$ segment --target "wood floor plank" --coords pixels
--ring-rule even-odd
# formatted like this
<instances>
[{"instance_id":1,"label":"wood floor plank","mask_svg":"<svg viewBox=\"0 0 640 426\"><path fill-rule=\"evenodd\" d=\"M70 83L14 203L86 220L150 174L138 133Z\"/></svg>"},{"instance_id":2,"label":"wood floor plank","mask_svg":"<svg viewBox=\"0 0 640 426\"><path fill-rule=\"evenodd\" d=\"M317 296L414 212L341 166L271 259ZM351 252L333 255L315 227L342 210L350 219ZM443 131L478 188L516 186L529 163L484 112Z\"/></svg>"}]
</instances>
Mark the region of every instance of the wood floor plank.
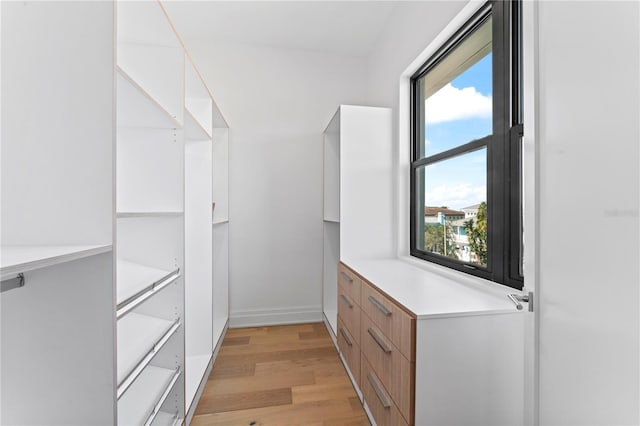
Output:
<instances>
[{"instance_id":1,"label":"wood floor plank","mask_svg":"<svg viewBox=\"0 0 640 426\"><path fill-rule=\"evenodd\" d=\"M225 338L191 424L195 426L214 425L272 425L345 426L368 425L368 420L323 322L269 327L256 327L240 329L230 329Z\"/></svg>"},{"instance_id":2,"label":"wood floor plank","mask_svg":"<svg viewBox=\"0 0 640 426\"><path fill-rule=\"evenodd\" d=\"M315 384L315 378L312 372L290 372L285 374L278 374L256 377L258 376L232 378L228 378L216 380L209 380L202 394L220 395L224 394L239 393L249 391L264 391L294 386L307 385Z\"/></svg>"},{"instance_id":3,"label":"wood floor plank","mask_svg":"<svg viewBox=\"0 0 640 426\"><path fill-rule=\"evenodd\" d=\"M278 406L292 404L292 395L291 388L281 388L261 391L244 392L216 395L204 394L200 400L195 414L226 412L250 409L254 408Z\"/></svg>"},{"instance_id":4,"label":"wood floor plank","mask_svg":"<svg viewBox=\"0 0 640 426\"><path fill-rule=\"evenodd\" d=\"M309 402L330 400L335 399L344 399L349 401L349 398L353 396L354 390L349 380L344 382L334 383L319 384L295 386L291 388L292 399L294 404Z\"/></svg>"},{"instance_id":5,"label":"wood floor plank","mask_svg":"<svg viewBox=\"0 0 640 426\"><path fill-rule=\"evenodd\" d=\"M333 356L338 357L335 347L323 347L300 350L287 350L270 352L254 353L238 353L227 354L221 350L217 360L227 363L236 364L245 364L253 362L257 363L268 362L283 360L298 360L308 358L320 358L328 356Z\"/></svg>"},{"instance_id":6,"label":"wood floor plank","mask_svg":"<svg viewBox=\"0 0 640 426\"><path fill-rule=\"evenodd\" d=\"M235 337L230 337L227 339L225 339L225 345L229 346L240 345L245 345L249 344L250 338L249 336L233 336Z\"/></svg>"},{"instance_id":7,"label":"wood floor plank","mask_svg":"<svg viewBox=\"0 0 640 426\"><path fill-rule=\"evenodd\" d=\"M248 425L253 422L257 425L280 425L284 426L317 424L321 422L333 422L338 425L344 419L351 422L355 419L361 418L364 422L359 424L369 424L363 410L360 416L354 414L348 401L342 400L329 400L325 401L312 402L273 407L269 407L200 415L194 416L191 424L195 426L230 425Z\"/></svg>"},{"instance_id":8,"label":"wood floor plank","mask_svg":"<svg viewBox=\"0 0 640 426\"><path fill-rule=\"evenodd\" d=\"M250 345L233 345L220 347L220 355L243 355L255 353L274 352L288 351L291 350L292 346L296 348L295 350L300 350L322 348L334 348L332 343L316 339L312 340L299 340L296 335L296 339L286 340L281 340L281 337L277 337L274 341L262 340L262 337L256 338L255 343L253 337L249 338L252 340Z\"/></svg>"},{"instance_id":9,"label":"wood floor plank","mask_svg":"<svg viewBox=\"0 0 640 426\"><path fill-rule=\"evenodd\" d=\"M208 380L216 380L220 379L229 378L242 377L253 376L255 373L256 363L242 364L234 364L216 363L213 368Z\"/></svg>"},{"instance_id":10,"label":"wood floor plank","mask_svg":"<svg viewBox=\"0 0 640 426\"><path fill-rule=\"evenodd\" d=\"M284 373L291 371L313 371L315 378L322 377L342 376L346 377L346 372L340 362L336 362L336 354L331 353L330 356L319 358L309 358L279 361L256 363L254 373L255 376L259 376Z\"/></svg>"}]
</instances>

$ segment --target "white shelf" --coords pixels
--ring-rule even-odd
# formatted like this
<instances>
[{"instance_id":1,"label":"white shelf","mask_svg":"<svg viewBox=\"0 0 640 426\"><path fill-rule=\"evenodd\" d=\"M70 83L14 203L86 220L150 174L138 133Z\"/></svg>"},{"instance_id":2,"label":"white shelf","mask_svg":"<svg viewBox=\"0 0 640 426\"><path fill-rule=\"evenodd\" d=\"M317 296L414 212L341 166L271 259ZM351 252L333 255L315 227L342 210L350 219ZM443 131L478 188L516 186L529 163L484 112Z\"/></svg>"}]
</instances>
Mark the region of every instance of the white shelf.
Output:
<instances>
[{"instance_id":1,"label":"white shelf","mask_svg":"<svg viewBox=\"0 0 640 426\"><path fill-rule=\"evenodd\" d=\"M323 222L328 223L340 224L340 220L333 219L329 219L325 218L324 220L323 218Z\"/></svg>"},{"instance_id":2,"label":"white shelf","mask_svg":"<svg viewBox=\"0 0 640 426\"><path fill-rule=\"evenodd\" d=\"M123 260L117 260L117 306L137 295L141 292L175 273L177 271L171 271L155 268L140 264Z\"/></svg>"},{"instance_id":3,"label":"white shelf","mask_svg":"<svg viewBox=\"0 0 640 426\"><path fill-rule=\"evenodd\" d=\"M184 134L185 140L190 141L209 141L213 138L209 131L207 131L188 109L185 109L185 117Z\"/></svg>"},{"instance_id":4,"label":"white shelf","mask_svg":"<svg viewBox=\"0 0 640 426\"><path fill-rule=\"evenodd\" d=\"M173 426L178 425L182 423L180 418L175 414L166 413L161 411L155 417L152 423L152 426Z\"/></svg>"},{"instance_id":5,"label":"white shelf","mask_svg":"<svg viewBox=\"0 0 640 426\"><path fill-rule=\"evenodd\" d=\"M182 124L168 111L125 71L121 68L117 66L117 123L119 127L173 128L182 128Z\"/></svg>"},{"instance_id":6,"label":"white shelf","mask_svg":"<svg viewBox=\"0 0 640 426\"><path fill-rule=\"evenodd\" d=\"M112 245L69 245L67 246L2 246L0 249L0 276L3 278L13 275L63 263L111 251Z\"/></svg>"},{"instance_id":7,"label":"white shelf","mask_svg":"<svg viewBox=\"0 0 640 426\"><path fill-rule=\"evenodd\" d=\"M220 224L229 223L229 218L218 218L212 221L213 226L214 225Z\"/></svg>"},{"instance_id":8,"label":"white shelf","mask_svg":"<svg viewBox=\"0 0 640 426\"><path fill-rule=\"evenodd\" d=\"M149 211L145 212L139 211L137 212L118 212L116 216L119 218L134 218L155 217L181 217L185 214L181 211Z\"/></svg>"},{"instance_id":9,"label":"white shelf","mask_svg":"<svg viewBox=\"0 0 640 426\"><path fill-rule=\"evenodd\" d=\"M118 401L118 425L124 426L129 425L135 426L148 424L152 422L159 412L157 410L167 396L180 374L179 370L175 371L168 369L152 366L148 366L140 375L136 381Z\"/></svg>"},{"instance_id":10,"label":"white shelf","mask_svg":"<svg viewBox=\"0 0 640 426\"><path fill-rule=\"evenodd\" d=\"M167 333L171 330L174 325L173 321L163 319L134 313L132 313L118 320L117 329L117 346L118 350L117 371L117 381L120 386L127 377L142 363L149 358L148 356Z\"/></svg>"},{"instance_id":11,"label":"white shelf","mask_svg":"<svg viewBox=\"0 0 640 426\"><path fill-rule=\"evenodd\" d=\"M185 399L187 407L191 405L205 373L212 355L211 354L188 356L186 356L186 365L185 369L186 373L185 390Z\"/></svg>"}]
</instances>

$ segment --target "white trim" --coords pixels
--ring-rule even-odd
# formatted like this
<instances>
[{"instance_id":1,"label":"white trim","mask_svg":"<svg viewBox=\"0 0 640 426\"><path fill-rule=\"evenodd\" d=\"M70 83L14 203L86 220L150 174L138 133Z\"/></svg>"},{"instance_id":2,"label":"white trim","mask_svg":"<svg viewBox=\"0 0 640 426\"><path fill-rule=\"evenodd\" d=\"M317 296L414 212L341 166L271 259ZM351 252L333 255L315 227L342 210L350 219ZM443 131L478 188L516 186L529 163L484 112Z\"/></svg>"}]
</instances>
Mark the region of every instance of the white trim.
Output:
<instances>
[{"instance_id":1,"label":"white trim","mask_svg":"<svg viewBox=\"0 0 640 426\"><path fill-rule=\"evenodd\" d=\"M229 316L229 328L235 328L257 326L261 326L291 324L317 322L322 322L322 306L299 306L293 307L269 309L259 309L231 312Z\"/></svg>"},{"instance_id":2,"label":"white trim","mask_svg":"<svg viewBox=\"0 0 640 426\"><path fill-rule=\"evenodd\" d=\"M540 317L537 313L540 305L539 288L539 243L540 197L539 193L540 161L538 138L540 124L537 119L540 110L539 89L539 2L525 2L523 4L523 78L524 115L523 168L523 220L525 248L523 257L524 269L524 285L523 292L533 291L534 316L532 320L526 322L525 334L524 385L524 425L539 425L539 358L540 350L539 341Z\"/></svg>"}]
</instances>

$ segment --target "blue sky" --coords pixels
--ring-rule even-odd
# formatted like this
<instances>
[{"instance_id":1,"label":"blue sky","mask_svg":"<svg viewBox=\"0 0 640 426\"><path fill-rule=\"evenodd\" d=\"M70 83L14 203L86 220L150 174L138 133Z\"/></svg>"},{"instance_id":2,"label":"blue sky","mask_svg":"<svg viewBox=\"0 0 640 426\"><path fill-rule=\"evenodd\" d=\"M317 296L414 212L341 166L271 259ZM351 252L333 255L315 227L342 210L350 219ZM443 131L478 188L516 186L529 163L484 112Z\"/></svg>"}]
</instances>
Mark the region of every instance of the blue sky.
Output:
<instances>
[{"instance_id":1,"label":"blue sky","mask_svg":"<svg viewBox=\"0 0 640 426\"><path fill-rule=\"evenodd\" d=\"M486 56L433 95L426 102L426 155L429 156L485 136L492 133L491 104L492 87L491 68L491 53ZM464 155L428 166L425 179L425 204L431 206L445 206L458 209L486 200L486 148L473 153Z\"/></svg>"}]
</instances>

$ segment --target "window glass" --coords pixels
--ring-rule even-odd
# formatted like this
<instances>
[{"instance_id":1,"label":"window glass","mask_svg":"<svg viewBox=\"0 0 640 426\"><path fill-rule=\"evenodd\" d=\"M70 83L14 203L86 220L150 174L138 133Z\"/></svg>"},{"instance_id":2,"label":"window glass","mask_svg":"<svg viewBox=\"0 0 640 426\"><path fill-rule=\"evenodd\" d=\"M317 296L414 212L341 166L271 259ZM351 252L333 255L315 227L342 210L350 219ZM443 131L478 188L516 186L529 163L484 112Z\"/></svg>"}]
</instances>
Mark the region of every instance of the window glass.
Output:
<instances>
[{"instance_id":1,"label":"window glass","mask_svg":"<svg viewBox=\"0 0 640 426\"><path fill-rule=\"evenodd\" d=\"M487 148L482 148L478 150L420 167L416 171L416 182L419 186L416 205L425 213L417 216L415 229L417 233L416 238L420 248L427 252L486 267L487 263L486 249L487 245L487 223L486 219L487 197ZM479 218L478 214L483 209L485 214ZM458 227L462 231L454 232L454 227Z\"/></svg>"},{"instance_id":2,"label":"window glass","mask_svg":"<svg viewBox=\"0 0 640 426\"><path fill-rule=\"evenodd\" d=\"M492 133L493 104L492 71L492 52L491 33L492 21L490 17L418 81L422 105L424 105L420 119L423 124L420 136L419 157L427 157L487 136Z\"/></svg>"}]
</instances>

